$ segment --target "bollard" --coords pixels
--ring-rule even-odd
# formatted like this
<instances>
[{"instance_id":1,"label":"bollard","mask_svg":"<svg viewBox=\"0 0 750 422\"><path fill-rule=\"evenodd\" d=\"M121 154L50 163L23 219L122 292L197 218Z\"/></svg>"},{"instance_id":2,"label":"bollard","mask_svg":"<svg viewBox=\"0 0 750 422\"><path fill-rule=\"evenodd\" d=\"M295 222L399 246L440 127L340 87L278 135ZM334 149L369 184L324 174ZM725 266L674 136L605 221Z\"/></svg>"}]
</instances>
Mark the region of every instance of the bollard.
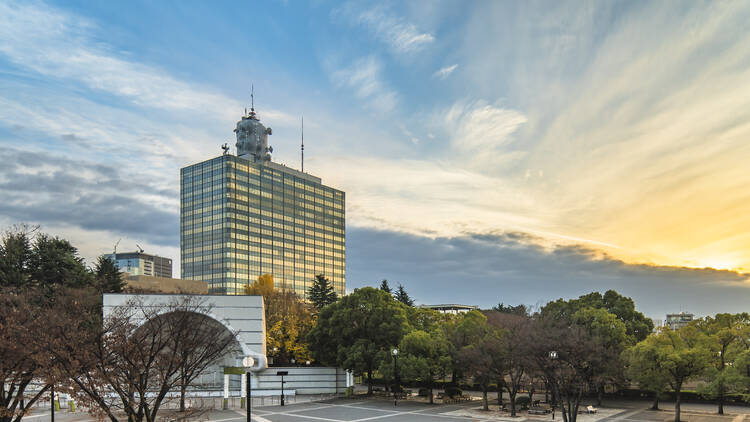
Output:
<instances>
[{"instance_id":1,"label":"bollard","mask_svg":"<svg viewBox=\"0 0 750 422\"><path fill-rule=\"evenodd\" d=\"M228 400L229 399L225 398L223 400L223 405L222 409L225 410L229 409L228 408Z\"/></svg>"}]
</instances>

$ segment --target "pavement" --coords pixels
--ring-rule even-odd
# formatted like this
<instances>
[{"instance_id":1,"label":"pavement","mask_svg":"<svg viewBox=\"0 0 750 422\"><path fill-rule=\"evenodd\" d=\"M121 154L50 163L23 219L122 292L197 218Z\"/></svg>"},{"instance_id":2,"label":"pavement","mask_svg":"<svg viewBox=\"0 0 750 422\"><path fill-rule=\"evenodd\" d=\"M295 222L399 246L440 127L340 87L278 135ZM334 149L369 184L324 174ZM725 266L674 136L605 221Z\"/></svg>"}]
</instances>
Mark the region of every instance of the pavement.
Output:
<instances>
[{"instance_id":1,"label":"pavement","mask_svg":"<svg viewBox=\"0 0 750 422\"><path fill-rule=\"evenodd\" d=\"M388 422L461 421L552 422L552 415L527 415L521 412L517 418L511 418L507 412L481 410L481 400L452 405L434 405L413 401L399 401L396 407L392 399L364 398L362 399L340 399L317 402L297 403L284 406L257 406L252 409L252 421L257 422L353 422L376 421ZM609 402L607 407L600 407L596 415L579 415L576 422L664 422L674 420L673 404L663 402L661 411L646 410L651 403L642 401ZM682 422L750 422L750 407L731 406L725 409L727 415L721 416L715 414L715 406L705 405L684 404L682 410ZM246 422L246 414L244 409L233 410L214 410L200 415L196 420L202 422ZM96 420L84 412L57 411L55 422L88 422ZM27 422L49 422L49 413L46 409L23 418ZM562 422L562 417L558 410L555 422Z\"/></svg>"}]
</instances>

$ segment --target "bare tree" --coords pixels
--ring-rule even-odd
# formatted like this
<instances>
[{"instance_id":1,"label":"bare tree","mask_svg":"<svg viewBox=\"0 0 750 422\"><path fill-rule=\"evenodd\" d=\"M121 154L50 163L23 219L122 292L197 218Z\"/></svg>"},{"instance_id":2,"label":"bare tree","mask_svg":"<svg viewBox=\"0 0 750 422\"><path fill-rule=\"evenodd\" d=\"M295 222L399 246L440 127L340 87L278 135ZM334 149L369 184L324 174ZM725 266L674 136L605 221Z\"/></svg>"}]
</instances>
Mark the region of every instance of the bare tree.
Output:
<instances>
[{"instance_id":1,"label":"bare tree","mask_svg":"<svg viewBox=\"0 0 750 422\"><path fill-rule=\"evenodd\" d=\"M130 422L155 422L164 401L172 391L180 390L182 405L185 390L192 381L221 357L231 353L237 345L234 334L208 316L210 309L198 298L185 296L164 306L155 306L136 299L116 309L97 327L89 327L74 337L68 336L65 346L55 348L60 355L60 367L70 379L72 393L95 413L117 422L123 413ZM77 348L76 354L70 352Z\"/></svg>"},{"instance_id":2,"label":"bare tree","mask_svg":"<svg viewBox=\"0 0 750 422\"><path fill-rule=\"evenodd\" d=\"M503 344L503 365L499 368L503 383L498 385L498 389L505 388L510 396L511 416L516 417L516 397L523 385L523 381L530 363L528 346L530 338L530 321L528 317L517 314L492 311L486 313L489 325L505 332Z\"/></svg>"}]
</instances>

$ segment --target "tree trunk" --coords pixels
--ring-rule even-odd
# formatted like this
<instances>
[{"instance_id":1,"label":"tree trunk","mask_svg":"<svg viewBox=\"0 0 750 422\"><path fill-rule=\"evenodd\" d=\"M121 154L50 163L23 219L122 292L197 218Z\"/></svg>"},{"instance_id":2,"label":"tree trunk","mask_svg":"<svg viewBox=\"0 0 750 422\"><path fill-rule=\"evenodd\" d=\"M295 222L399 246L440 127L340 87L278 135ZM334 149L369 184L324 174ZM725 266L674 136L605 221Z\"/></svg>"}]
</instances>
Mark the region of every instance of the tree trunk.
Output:
<instances>
[{"instance_id":1,"label":"tree trunk","mask_svg":"<svg viewBox=\"0 0 750 422\"><path fill-rule=\"evenodd\" d=\"M677 384L676 392L675 413L675 421L673 422L680 422L680 417L681 391L681 383Z\"/></svg>"},{"instance_id":2,"label":"tree trunk","mask_svg":"<svg viewBox=\"0 0 750 422\"><path fill-rule=\"evenodd\" d=\"M597 405L598 407L602 405L603 391L603 384L597 384Z\"/></svg>"},{"instance_id":3,"label":"tree trunk","mask_svg":"<svg viewBox=\"0 0 750 422\"><path fill-rule=\"evenodd\" d=\"M535 390L532 385L529 390L528 394L530 401L530 403L533 402L533 396L535 392Z\"/></svg>"},{"instance_id":4,"label":"tree trunk","mask_svg":"<svg viewBox=\"0 0 750 422\"><path fill-rule=\"evenodd\" d=\"M723 383L719 383L718 400L718 414L723 416L724 412L724 407L723 409L724 401L724 387Z\"/></svg>"},{"instance_id":5,"label":"tree trunk","mask_svg":"<svg viewBox=\"0 0 750 422\"><path fill-rule=\"evenodd\" d=\"M511 417L515 417L516 415L516 392L514 391L510 391L509 389L510 406L511 410Z\"/></svg>"},{"instance_id":6,"label":"tree trunk","mask_svg":"<svg viewBox=\"0 0 750 422\"><path fill-rule=\"evenodd\" d=\"M483 385L483 392L482 390L483 396L483 410L487 411L489 410L488 401L488 387L485 385Z\"/></svg>"},{"instance_id":7,"label":"tree trunk","mask_svg":"<svg viewBox=\"0 0 750 422\"><path fill-rule=\"evenodd\" d=\"M498 382L498 393L497 397L498 405L502 410L503 400L503 393L504 383L501 379Z\"/></svg>"},{"instance_id":8,"label":"tree trunk","mask_svg":"<svg viewBox=\"0 0 750 422\"><path fill-rule=\"evenodd\" d=\"M651 410L659 410L659 392L654 392L654 400L650 409Z\"/></svg>"},{"instance_id":9,"label":"tree trunk","mask_svg":"<svg viewBox=\"0 0 750 422\"><path fill-rule=\"evenodd\" d=\"M372 376L372 370L368 370L367 372L368 386L368 395L372 395L373 391Z\"/></svg>"},{"instance_id":10,"label":"tree trunk","mask_svg":"<svg viewBox=\"0 0 750 422\"><path fill-rule=\"evenodd\" d=\"M181 376L180 389L180 412L185 412L185 399L186 389L185 380L184 376Z\"/></svg>"},{"instance_id":11,"label":"tree trunk","mask_svg":"<svg viewBox=\"0 0 750 422\"><path fill-rule=\"evenodd\" d=\"M430 384L429 393L430 397L429 400L429 404L434 404L433 393L433 385L432 383Z\"/></svg>"}]
</instances>

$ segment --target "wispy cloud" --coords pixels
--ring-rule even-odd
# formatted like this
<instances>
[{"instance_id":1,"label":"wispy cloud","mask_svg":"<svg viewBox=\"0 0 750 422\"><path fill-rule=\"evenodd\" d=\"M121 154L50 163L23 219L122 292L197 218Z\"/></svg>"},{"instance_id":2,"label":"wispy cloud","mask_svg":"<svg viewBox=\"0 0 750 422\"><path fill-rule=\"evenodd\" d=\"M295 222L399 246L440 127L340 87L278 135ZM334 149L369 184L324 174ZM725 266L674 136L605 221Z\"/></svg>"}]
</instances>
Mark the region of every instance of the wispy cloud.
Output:
<instances>
[{"instance_id":1,"label":"wispy cloud","mask_svg":"<svg viewBox=\"0 0 750 422\"><path fill-rule=\"evenodd\" d=\"M332 74L332 78L335 84L353 89L356 97L363 101L371 108L380 112L388 112L394 109L397 104L398 96L396 92L388 87L382 79L380 62L373 56L369 56L357 60L349 67L336 71Z\"/></svg>"},{"instance_id":2,"label":"wispy cloud","mask_svg":"<svg viewBox=\"0 0 750 422\"><path fill-rule=\"evenodd\" d=\"M353 3L349 3L337 11L355 24L364 26L379 40L387 44L392 51L398 54L406 54L419 50L435 41L435 37L430 33L421 31L412 23L408 22L405 18L396 16L386 7L382 5L364 10L357 9Z\"/></svg>"},{"instance_id":3,"label":"wispy cloud","mask_svg":"<svg viewBox=\"0 0 750 422\"><path fill-rule=\"evenodd\" d=\"M446 66L436 71L433 75L433 76L438 78L441 79L445 79L449 76L457 69L459 65L458 64L454 64L452 65Z\"/></svg>"},{"instance_id":4,"label":"wispy cloud","mask_svg":"<svg viewBox=\"0 0 750 422\"><path fill-rule=\"evenodd\" d=\"M211 89L192 82L188 83L172 76L164 69L122 58L107 45L92 40L92 33L101 30L96 23L80 16L75 16L48 5L33 2L13 3L1 2L0 10L0 53L13 63L45 77L77 81L92 90L105 92L127 99L137 106L178 112L188 110L210 115L223 120L234 118L242 109L242 104L233 99L214 93ZM274 110L267 110L266 114L285 117L292 121L297 120Z\"/></svg>"}]
</instances>

